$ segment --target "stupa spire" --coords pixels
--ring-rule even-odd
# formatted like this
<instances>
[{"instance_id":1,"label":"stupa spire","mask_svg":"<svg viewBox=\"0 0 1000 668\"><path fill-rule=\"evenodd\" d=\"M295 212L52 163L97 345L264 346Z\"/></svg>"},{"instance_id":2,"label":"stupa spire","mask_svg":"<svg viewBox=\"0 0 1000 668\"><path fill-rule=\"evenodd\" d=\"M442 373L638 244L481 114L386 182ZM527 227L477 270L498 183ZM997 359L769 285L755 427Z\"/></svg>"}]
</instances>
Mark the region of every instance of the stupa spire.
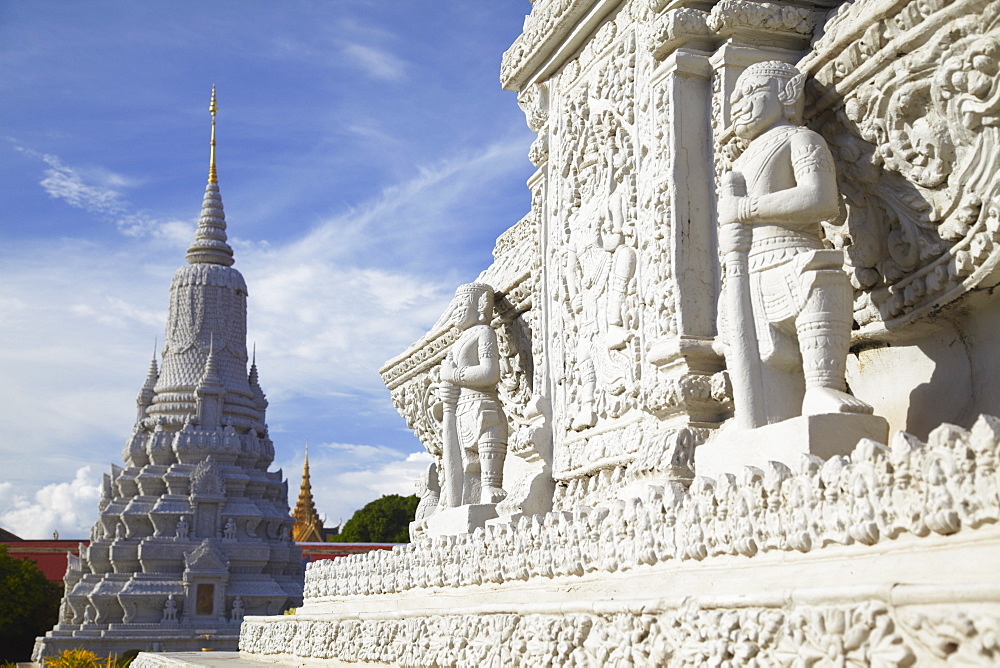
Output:
<instances>
[{"instance_id":1,"label":"stupa spire","mask_svg":"<svg viewBox=\"0 0 1000 668\"><path fill-rule=\"evenodd\" d=\"M308 440L307 442L299 497L293 513L295 520L293 528L293 537L296 542L322 542L322 523L315 508L311 490L308 455Z\"/></svg>"},{"instance_id":2,"label":"stupa spire","mask_svg":"<svg viewBox=\"0 0 1000 668\"><path fill-rule=\"evenodd\" d=\"M223 387L219 372L217 354L214 345L214 332L210 334L210 346L203 375L200 382L200 386L215 387Z\"/></svg>"},{"instance_id":3,"label":"stupa spire","mask_svg":"<svg viewBox=\"0 0 1000 668\"><path fill-rule=\"evenodd\" d=\"M136 399L137 407L137 426L147 416L147 412L149 407L152 403L155 396L155 386L159 376L159 370L156 358L156 344L154 340L153 354L145 381Z\"/></svg>"},{"instance_id":4,"label":"stupa spire","mask_svg":"<svg viewBox=\"0 0 1000 668\"><path fill-rule=\"evenodd\" d=\"M209 184L217 184L216 156L215 154L216 146L215 129L217 109L216 96L216 87L213 83L212 93L209 110L212 116L211 127L210 152L210 161L208 181Z\"/></svg>"},{"instance_id":5,"label":"stupa spire","mask_svg":"<svg viewBox=\"0 0 1000 668\"><path fill-rule=\"evenodd\" d=\"M188 249L186 259L191 264L205 263L231 266L234 262L232 249L227 242L225 215L217 180L215 124L217 110L215 86L213 85L209 110L212 116L211 129L209 175L200 218L194 241Z\"/></svg>"},{"instance_id":6,"label":"stupa spire","mask_svg":"<svg viewBox=\"0 0 1000 668\"><path fill-rule=\"evenodd\" d=\"M255 344L254 343L251 365L248 377L248 382L254 403L258 410L263 414L269 404L259 382L259 376L256 364Z\"/></svg>"},{"instance_id":7,"label":"stupa spire","mask_svg":"<svg viewBox=\"0 0 1000 668\"><path fill-rule=\"evenodd\" d=\"M154 339L154 348L153 353L145 382L142 388L141 392L144 393L148 392L152 396L159 373L156 356L156 343Z\"/></svg>"}]
</instances>

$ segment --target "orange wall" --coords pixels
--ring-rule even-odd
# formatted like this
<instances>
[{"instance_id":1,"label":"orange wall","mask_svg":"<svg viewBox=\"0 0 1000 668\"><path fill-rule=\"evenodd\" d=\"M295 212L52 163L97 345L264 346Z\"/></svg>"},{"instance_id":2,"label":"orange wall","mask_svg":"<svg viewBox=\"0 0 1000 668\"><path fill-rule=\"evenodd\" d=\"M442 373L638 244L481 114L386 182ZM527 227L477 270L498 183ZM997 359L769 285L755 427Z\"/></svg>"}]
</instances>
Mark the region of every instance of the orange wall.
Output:
<instances>
[{"instance_id":1,"label":"orange wall","mask_svg":"<svg viewBox=\"0 0 1000 668\"><path fill-rule=\"evenodd\" d=\"M0 543L6 546L8 554L17 558L26 558L35 562L43 572L48 580L61 583L65 574L67 565L67 550L78 556L80 544L88 545L90 541L70 540L47 540L43 541L26 540L22 541ZM331 559L349 555L365 553L374 550L390 550L395 544L377 543L297 543L302 551L304 560L315 561L322 559Z\"/></svg>"},{"instance_id":2,"label":"orange wall","mask_svg":"<svg viewBox=\"0 0 1000 668\"><path fill-rule=\"evenodd\" d=\"M45 575L48 580L61 583L65 574L67 565L67 551L79 556L79 546L82 542L86 546L90 541L70 540L46 540L42 541L30 540L0 543L6 546L8 555L18 558L25 558L35 562Z\"/></svg>"}]
</instances>

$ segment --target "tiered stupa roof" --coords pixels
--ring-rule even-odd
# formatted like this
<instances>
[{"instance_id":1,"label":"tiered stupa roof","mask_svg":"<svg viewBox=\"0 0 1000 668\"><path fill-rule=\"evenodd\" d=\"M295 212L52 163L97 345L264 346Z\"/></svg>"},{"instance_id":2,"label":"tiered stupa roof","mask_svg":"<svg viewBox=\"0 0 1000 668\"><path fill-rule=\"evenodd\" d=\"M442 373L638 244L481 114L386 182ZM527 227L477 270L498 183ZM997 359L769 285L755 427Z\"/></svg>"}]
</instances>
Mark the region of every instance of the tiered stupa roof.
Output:
<instances>
[{"instance_id":1,"label":"tiered stupa roof","mask_svg":"<svg viewBox=\"0 0 1000 668\"><path fill-rule=\"evenodd\" d=\"M114 466L104 479L99 519L92 529L92 541L69 564L59 624L36 644L35 661L79 645L105 655L135 649L158 650L236 649L242 614L275 614L301 600L302 568L300 551L291 539L293 524L281 471L268 471L275 454L265 421L266 402L254 363L249 370L246 344L247 288L227 242L225 216L216 175L215 154L215 91L213 86L211 156L208 182L195 238L172 281L166 335L159 366L154 356L137 399L138 419L123 452L125 468Z\"/></svg>"}]
</instances>

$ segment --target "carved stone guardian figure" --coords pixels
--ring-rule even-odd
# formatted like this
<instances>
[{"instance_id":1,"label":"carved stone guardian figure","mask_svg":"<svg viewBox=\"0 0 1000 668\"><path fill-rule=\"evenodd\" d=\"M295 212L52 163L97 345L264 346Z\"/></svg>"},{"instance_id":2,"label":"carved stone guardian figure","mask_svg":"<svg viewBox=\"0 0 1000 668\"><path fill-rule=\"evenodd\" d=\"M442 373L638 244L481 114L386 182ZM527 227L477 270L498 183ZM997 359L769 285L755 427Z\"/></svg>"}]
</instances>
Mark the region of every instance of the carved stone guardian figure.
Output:
<instances>
[{"instance_id":1,"label":"carved stone guardian figure","mask_svg":"<svg viewBox=\"0 0 1000 668\"><path fill-rule=\"evenodd\" d=\"M162 620L163 623L172 624L177 624L177 605L173 594L170 594L167 599L164 605Z\"/></svg>"},{"instance_id":2,"label":"carved stone guardian figure","mask_svg":"<svg viewBox=\"0 0 1000 668\"><path fill-rule=\"evenodd\" d=\"M232 604L231 617L231 622L236 622L242 620L245 614L245 606L241 596L236 596Z\"/></svg>"},{"instance_id":3,"label":"carved stone guardian figure","mask_svg":"<svg viewBox=\"0 0 1000 668\"><path fill-rule=\"evenodd\" d=\"M190 529L190 526L187 520L187 517L182 515L178 521L176 527L176 532L175 537L179 540L187 540Z\"/></svg>"},{"instance_id":4,"label":"carved stone guardian figure","mask_svg":"<svg viewBox=\"0 0 1000 668\"><path fill-rule=\"evenodd\" d=\"M576 345L577 362L581 376L580 393L577 399L577 410L571 423L572 430L581 431L597 425L595 394L598 375L595 361L608 356L609 352L624 348L628 335L623 319L623 308L627 285L635 273L636 261L635 251L625 243L624 220L627 214L622 192L625 188L612 179L612 165L610 159L605 169L608 176L603 192L598 192L595 182L598 178L594 170L581 176L581 196L585 202L573 216L580 231L575 234L574 245L565 254L565 287L571 310L579 315L581 324ZM602 331L604 336L593 336Z\"/></svg>"},{"instance_id":5,"label":"carved stone guardian figure","mask_svg":"<svg viewBox=\"0 0 1000 668\"><path fill-rule=\"evenodd\" d=\"M507 420L498 397L496 386L500 379L500 370L497 337L490 324L493 310L493 291L490 285L471 283L458 287L451 315L451 323L462 332L441 364L442 396L445 418L444 484L441 491L441 506L450 507L473 503L496 504L506 496L502 488L503 465L506 453L508 430Z\"/></svg>"},{"instance_id":6,"label":"carved stone guardian figure","mask_svg":"<svg viewBox=\"0 0 1000 668\"><path fill-rule=\"evenodd\" d=\"M839 199L834 163L824 138L802 125L804 75L785 62L767 61L751 65L738 77L732 97L732 131L748 145L722 180L718 208L720 250L725 258L726 282L720 302L726 362L732 379L737 428L744 432L773 425L766 435L760 434L760 449L752 438L748 445L714 443L697 456L698 475L712 475L746 464L761 466L768 461L795 460L795 454L777 452L767 443L779 440L774 429L802 431L801 438L816 455L829 456L855 443L860 436L885 440L885 421L871 416L872 407L847 392L845 375L852 321L852 289L843 266L843 252L824 247L821 223L838 217ZM730 447L741 448L746 458L722 464L723 451ZM857 418L846 422L841 418L810 420L812 416L847 415ZM824 443L814 443L811 435L818 435ZM843 435L843 445L833 442Z\"/></svg>"},{"instance_id":7,"label":"carved stone guardian figure","mask_svg":"<svg viewBox=\"0 0 1000 668\"><path fill-rule=\"evenodd\" d=\"M845 367L851 332L851 287L843 266L843 252L824 248L819 222L837 217L839 201L833 161L824 138L800 124L805 76L784 62L768 61L752 65L739 77L732 98L733 129L738 137L750 143L723 180L723 191L719 203L720 242L728 270L746 255L748 277L734 270L724 302L737 327L727 327L727 362L741 371L757 364L782 368L801 367L805 388L799 415L845 412L872 413L871 407L845 392ZM733 380L742 395L740 405L750 404L756 427L791 416L766 408L766 388L751 384L759 374L752 370ZM746 342L755 333L757 353ZM745 297L749 296L750 311L744 314Z\"/></svg>"},{"instance_id":8,"label":"carved stone guardian figure","mask_svg":"<svg viewBox=\"0 0 1000 668\"><path fill-rule=\"evenodd\" d=\"M223 532L223 536L224 540L232 541L236 540L237 534L237 526L236 522L234 518L228 518L225 525Z\"/></svg>"}]
</instances>

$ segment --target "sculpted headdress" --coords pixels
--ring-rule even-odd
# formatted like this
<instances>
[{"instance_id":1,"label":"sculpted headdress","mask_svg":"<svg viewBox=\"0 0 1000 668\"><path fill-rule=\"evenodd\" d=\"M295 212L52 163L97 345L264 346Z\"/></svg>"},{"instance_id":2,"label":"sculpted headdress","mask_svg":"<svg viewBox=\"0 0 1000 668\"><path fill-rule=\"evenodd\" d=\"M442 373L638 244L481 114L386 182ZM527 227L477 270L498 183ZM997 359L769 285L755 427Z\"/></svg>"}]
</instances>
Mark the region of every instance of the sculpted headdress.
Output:
<instances>
[{"instance_id":1,"label":"sculpted headdress","mask_svg":"<svg viewBox=\"0 0 1000 668\"><path fill-rule=\"evenodd\" d=\"M480 315L480 321L487 325L490 322L493 310L493 306L494 290L489 284L474 282L459 286L456 291L456 297L467 295L472 295L477 302L477 309Z\"/></svg>"},{"instance_id":2,"label":"sculpted headdress","mask_svg":"<svg viewBox=\"0 0 1000 668\"><path fill-rule=\"evenodd\" d=\"M802 109L804 105L804 86L806 75L800 72L793 66L787 63L779 61L762 61L749 66L738 78L733 95L734 100L760 85L774 80L777 84L779 99L784 108L786 118L797 125L801 120Z\"/></svg>"}]
</instances>

